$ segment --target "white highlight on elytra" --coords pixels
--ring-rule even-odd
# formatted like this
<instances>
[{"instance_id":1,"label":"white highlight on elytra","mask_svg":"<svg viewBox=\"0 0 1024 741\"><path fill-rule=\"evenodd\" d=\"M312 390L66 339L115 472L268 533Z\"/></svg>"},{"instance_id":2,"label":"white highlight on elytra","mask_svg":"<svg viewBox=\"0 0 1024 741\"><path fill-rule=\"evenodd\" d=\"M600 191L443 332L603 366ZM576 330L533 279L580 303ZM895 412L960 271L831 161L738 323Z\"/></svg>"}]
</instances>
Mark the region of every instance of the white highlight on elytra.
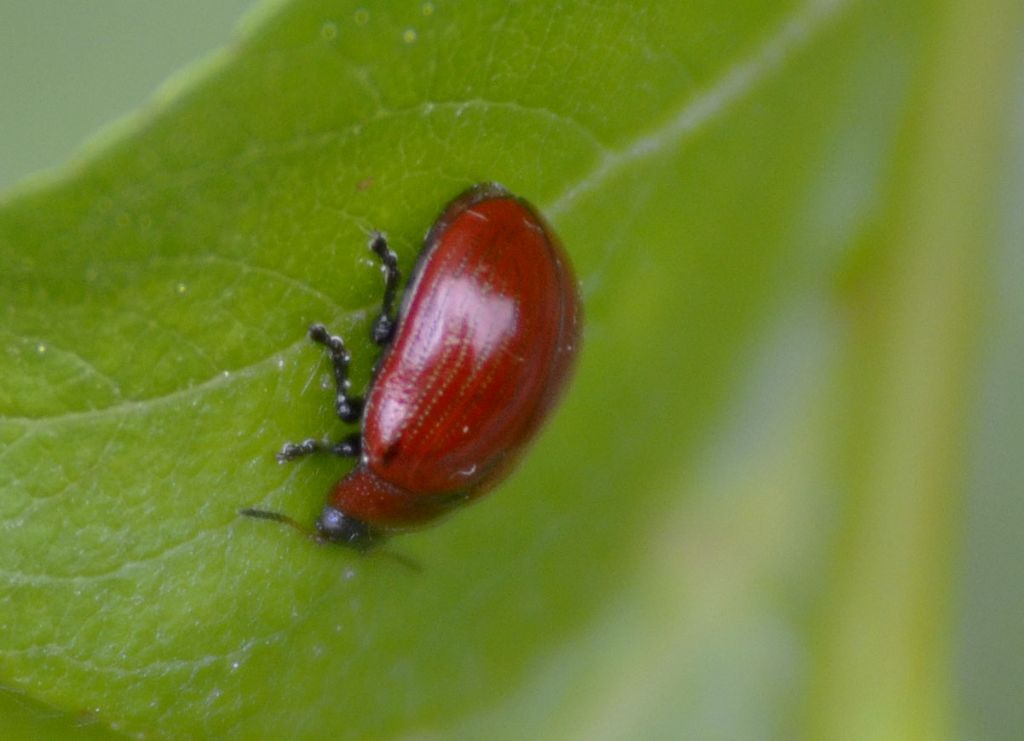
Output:
<instances>
[{"instance_id":1,"label":"white highlight on elytra","mask_svg":"<svg viewBox=\"0 0 1024 741\"><path fill-rule=\"evenodd\" d=\"M765 78L778 69L812 39L816 31L851 4L850 0L810 0L748 57L734 64L709 88L687 101L675 115L655 130L634 140L625 148L608 151L588 175L567 190L543 210L549 217L554 218L571 207L580 198L593 191L618 172L634 162L653 156L679 143L702 126L720 115L751 91Z\"/></svg>"}]
</instances>

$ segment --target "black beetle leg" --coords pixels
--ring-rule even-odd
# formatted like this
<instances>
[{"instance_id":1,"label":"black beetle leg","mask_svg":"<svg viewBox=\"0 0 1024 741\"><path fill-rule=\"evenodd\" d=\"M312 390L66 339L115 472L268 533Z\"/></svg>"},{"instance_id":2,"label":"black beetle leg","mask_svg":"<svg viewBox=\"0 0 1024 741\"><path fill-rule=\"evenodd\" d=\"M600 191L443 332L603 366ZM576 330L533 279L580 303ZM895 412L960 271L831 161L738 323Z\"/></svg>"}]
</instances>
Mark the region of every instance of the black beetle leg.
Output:
<instances>
[{"instance_id":1,"label":"black beetle leg","mask_svg":"<svg viewBox=\"0 0 1024 741\"><path fill-rule=\"evenodd\" d=\"M349 365L351 358L340 337L329 334L323 324L316 323L309 328L309 336L315 342L324 345L330 355L334 371L337 392L336 399L336 409L338 417L344 422L349 423L357 422L361 418L363 407L363 398L349 395L350 382L348 378Z\"/></svg>"},{"instance_id":2,"label":"black beetle leg","mask_svg":"<svg viewBox=\"0 0 1024 741\"><path fill-rule=\"evenodd\" d=\"M298 443L286 443L280 452L275 455L279 463L283 463L318 452L327 452L340 457L358 457L361 452L361 436L357 432L335 443L326 443L313 439L308 439Z\"/></svg>"},{"instance_id":3,"label":"black beetle leg","mask_svg":"<svg viewBox=\"0 0 1024 741\"><path fill-rule=\"evenodd\" d=\"M370 249L376 254L381 261L385 274L385 288L381 312L374 323L371 332L371 337L374 343L380 346L386 346L393 337L395 328L394 309L394 304L401 275L398 267L397 256L388 246L386 238L381 232L374 232L369 245Z\"/></svg>"}]
</instances>

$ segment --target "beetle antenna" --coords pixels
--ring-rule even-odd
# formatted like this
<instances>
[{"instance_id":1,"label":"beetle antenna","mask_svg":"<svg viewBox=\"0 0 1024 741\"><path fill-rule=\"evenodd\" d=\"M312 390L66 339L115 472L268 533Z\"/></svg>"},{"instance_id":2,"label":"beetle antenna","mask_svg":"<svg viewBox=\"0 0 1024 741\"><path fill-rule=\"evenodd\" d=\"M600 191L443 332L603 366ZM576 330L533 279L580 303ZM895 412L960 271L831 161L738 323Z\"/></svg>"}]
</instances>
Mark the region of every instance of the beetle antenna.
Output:
<instances>
[{"instance_id":1,"label":"beetle antenna","mask_svg":"<svg viewBox=\"0 0 1024 741\"><path fill-rule=\"evenodd\" d=\"M363 555L372 556L384 556L401 565L414 573L422 573L423 569L419 562L403 554L386 549L381 549L377 550L367 551Z\"/></svg>"},{"instance_id":2,"label":"beetle antenna","mask_svg":"<svg viewBox=\"0 0 1024 741\"><path fill-rule=\"evenodd\" d=\"M250 508L245 508L238 511L238 514L249 517L277 522L287 525L291 527L299 532L309 539L319 544L324 542L320 535L315 531L303 525L294 519L280 512Z\"/></svg>"},{"instance_id":3,"label":"beetle antenna","mask_svg":"<svg viewBox=\"0 0 1024 741\"><path fill-rule=\"evenodd\" d=\"M254 508L244 508L239 510L238 514L256 519L267 520L284 524L296 530L309 539L318 544L323 544L327 542L321 535L314 530L305 526L291 517L279 512ZM422 567L417 561L403 554L386 549L362 550L363 556L381 556L386 557L415 573L422 573Z\"/></svg>"}]
</instances>

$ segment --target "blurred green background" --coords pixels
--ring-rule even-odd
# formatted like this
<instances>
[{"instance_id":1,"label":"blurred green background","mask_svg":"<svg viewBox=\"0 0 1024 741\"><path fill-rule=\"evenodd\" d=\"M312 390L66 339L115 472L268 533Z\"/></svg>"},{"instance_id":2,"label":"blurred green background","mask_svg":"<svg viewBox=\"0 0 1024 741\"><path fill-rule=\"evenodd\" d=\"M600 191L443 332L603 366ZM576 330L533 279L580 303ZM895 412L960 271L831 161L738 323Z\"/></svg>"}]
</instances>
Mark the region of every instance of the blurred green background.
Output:
<instances>
[{"instance_id":1,"label":"blurred green background","mask_svg":"<svg viewBox=\"0 0 1024 741\"><path fill-rule=\"evenodd\" d=\"M741 337L732 368L709 400L668 405L673 415L643 429L652 440L679 439L679 457L650 455L659 467L638 482L661 487L624 550L623 564L595 554L595 570L616 562L616 575L598 574L564 597L563 613L590 616L563 626L535 663L524 659L498 703L399 717L387 733L487 735L507 716L546 737L791 737L1017 739L1024 728L1024 216L1024 12L1017 2L892 3L893 38L884 38L885 20L863 20L868 40L849 51L840 21L836 53L854 58L837 84L854 90L838 102L787 93L756 107L792 106L813 121L768 145L800 152L800 137L821 137L820 171L849 175L817 185L780 185L809 192L806 223L766 223L769 231L820 244L771 265L780 275L829 275L796 300L765 301L760 315L721 329ZM46 183L97 129L142 106L165 78L226 43L248 2L36 2L0 0L0 189L10 188L39 170L51 170L32 191L46 208ZM144 711L119 711L115 686L104 709L74 708L74 687L8 668L0 646L0 684L11 691L0 707L13 734L77 732L105 736L108 722L134 732L146 726ZM588 335L598 367L602 342L661 295L617 268L626 238L611 231L580 266L595 323ZM683 2L687 86L720 79L710 62L717 44L727 47L704 4ZM708 179L707 200L721 205L766 175L739 170L741 179ZM675 324L637 330L670 372ZM568 415L608 402L585 393L599 387L585 369ZM596 444L584 461L596 490L602 467L625 465ZM737 4L755 30L776 25L770 4ZM710 274L724 281L759 277L755 244L749 263ZM550 199L569 232L584 217ZM370 280L356 289L350 309L373 300ZM685 388L691 380L681 374L650 394ZM715 172L698 140L695 168ZM673 417L683 410L696 415L691 427ZM619 589L604 611L600 590ZM741 122L717 136L743 137ZM718 224L728 231L730 211L721 208ZM315 359L298 351L290 358L300 365ZM647 461L635 440L624 449ZM859 170L864 151L879 161ZM441 530L420 546L428 555ZM550 473L542 462L530 482ZM24 298L11 288L5 303Z\"/></svg>"},{"instance_id":2,"label":"blurred green background","mask_svg":"<svg viewBox=\"0 0 1024 741\"><path fill-rule=\"evenodd\" d=\"M104 0L100 2L1 0L0 5L0 45L4 69L0 79L0 188L5 188L37 170L60 167L98 129L144 105L159 84L186 65L224 45L241 14L252 5L251 0L186 0L170 3L129 0Z\"/></svg>"}]
</instances>

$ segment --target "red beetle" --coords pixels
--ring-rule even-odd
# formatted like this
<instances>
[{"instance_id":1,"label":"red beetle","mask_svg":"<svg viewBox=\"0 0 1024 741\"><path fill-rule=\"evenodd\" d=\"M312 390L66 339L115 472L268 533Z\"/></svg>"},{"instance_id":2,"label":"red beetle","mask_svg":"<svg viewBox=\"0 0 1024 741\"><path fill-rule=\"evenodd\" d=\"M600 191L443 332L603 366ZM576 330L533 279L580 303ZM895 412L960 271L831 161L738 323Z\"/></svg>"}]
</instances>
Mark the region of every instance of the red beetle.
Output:
<instances>
[{"instance_id":1,"label":"red beetle","mask_svg":"<svg viewBox=\"0 0 1024 741\"><path fill-rule=\"evenodd\" d=\"M317 523L313 539L368 550L389 534L420 525L489 490L507 476L560 397L572 373L580 342L581 311L576 281L568 258L548 225L530 205L494 183L476 185L449 204L428 233L396 318L391 318L399 276L396 256L379 233L369 243L385 267L386 283L382 311L373 326L372 339L383 348L365 400L349 395L349 355L342 341L317 323L310 328L311 339L325 346L332 358L337 386L337 413L344 422L361 421L361 432L332 445L313 440L285 445L277 457L281 463L319 450L359 459L359 464L333 487ZM310 533L286 515L248 508L242 514L284 522Z\"/></svg>"}]
</instances>

